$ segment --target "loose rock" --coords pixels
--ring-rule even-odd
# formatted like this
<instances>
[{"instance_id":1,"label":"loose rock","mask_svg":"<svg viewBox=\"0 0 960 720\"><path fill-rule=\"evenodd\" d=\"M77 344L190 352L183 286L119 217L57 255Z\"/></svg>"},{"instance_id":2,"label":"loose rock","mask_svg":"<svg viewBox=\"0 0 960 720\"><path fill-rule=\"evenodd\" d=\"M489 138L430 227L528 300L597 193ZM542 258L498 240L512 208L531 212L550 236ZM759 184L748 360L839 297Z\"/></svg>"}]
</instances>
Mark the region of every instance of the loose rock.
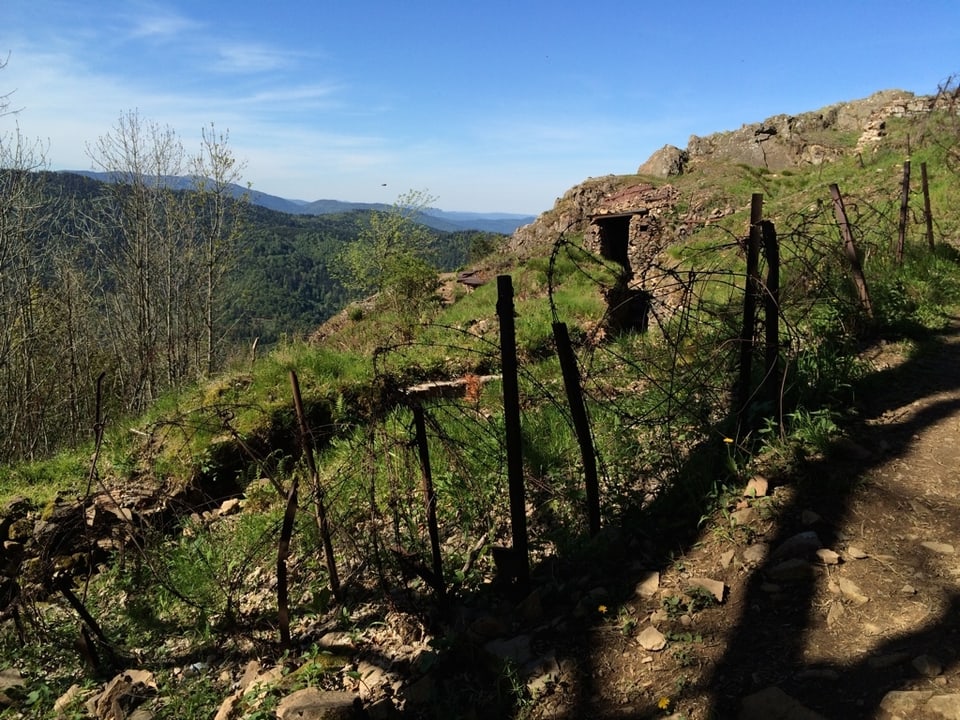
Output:
<instances>
[{"instance_id":1,"label":"loose rock","mask_svg":"<svg viewBox=\"0 0 960 720\"><path fill-rule=\"evenodd\" d=\"M853 582L845 578L839 578L837 582L841 595L856 605L862 605L868 602L869 598L863 594L858 586Z\"/></svg>"},{"instance_id":2,"label":"loose rock","mask_svg":"<svg viewBox=\"0 0 960 720\"><path fill-rule=\"evenodd\" d=\"M887 693L884 697L879 706L876 720L949 720L960 716L960 694L948 694L936 695L933 691L925 690L917 691L895 691Z\"/></svg>"},{"instance_id":3,"label":"loose rock","mask_svg":"<svg viewBox=\"0 0 960 720\"><path fill-rule=\"evenodd\" d=\"M777 687L773 686L743 698L739 720L826 720L821 715L807 708Z\"/></svg>"},{"instance_id":4,"label":"loose rock","mask_svg":"<svg viewBox=\"0 0 960 720\"><path fill-rule=\"evenodd\" d=\"M821 542L815 531L806 531L790 537L774 550L771 556L774 559L783 559L799 557L804 557L814 552L822 546Z\"/></svg>"},{"instance_id":5,"label":"loose rock","mask_svg":"<svg viewBox=\"0 0 960 720\"><path fill-rule=\"evenodd\" d=\"M640 580L635 587L635 594L645 598L649 598L655 596L659 589L660 577L659 572L653 571L642 573Z\"/></svg>"},{"instance_id":6,"label":"loose rock","mask_svg":"<svg viewBox=\"0 0 960 720\"><path fill-rule=\"evenodd\" d=\"M644 629L637 637L637 642L646 650L654 652L659 651L666 647L667 641L666 637L656 628L651 625Z\"/></svg>"},{"instance_id":7,"label":"loose rock","mask_svg":"<svg viewBox=\"0 0 960 720\"><path fill-rule=\"evenodd\" d=\"M781 583L800 582L804 581L812 577L813 572L813 568L807 561L800 558L792 558L779 563L768 570L767 575L772 581Z\"/></svg>"},{"instance_id":8,"label":"loose rock","mask_svg":"<svg viewBox=\"0 0 960 720\"><path fill-rule=\"evenodd\" d=\"M743 494L746 497L763 497L767 495L769 483L765 477L759 476L755 476L749 480Z\"/></svg>"},{"instance_id":9,"label":"loose rock","mask_svg":"<svg viewBox=\"0 0 960 720\"><path fill-rule=\"evenodd\" d=\"M533 656L531 649L531 637L528 635L521 635L511 639L498 639L488 642L483 648L492 655L502 660L508 660L518 666L523 665L531 660Z\"/></svg>"},{"instance_id":10,"label":"loose rock","mask_svg":"<svg viewBox=\"0 0 960 720\"><path fill-rule=\"evenodd\" d=\"M766 543L756 543L746 548L743 553L743 558L746 563L754 565L762 564L765 560L769 552L769 545Z\"/></svg>"},{"instance_id":11,"label":"loose rock","mask_svg":"<svg viewBox=\"0 0 960 720\"><path fill-rule=\"evenodd\" d=\"M281 700L276 712L277 720L349 720L355 717L354 707L358 699L353 693L341 691L323 691L316 688L306 688L295 692Z\"/></svg>"},{"instance_id":12,"label":"loose rock","mask_svg":"<svg viewBox=\"0 0 960 720\"><path fill-rule=\"evenodd\" d=\"M930 655L925 654L914 658L911 664L921 675L931 678L936 677L942 673L942 665L938 659Z\"/></svg>"},{"instance_id":13,"label":"loose rock","mask_svg":"<svg viewBox=\"0 0 960 720\"><path fill-rule=\"evenodd\" d=\"M816 556L820 563L824 565L837 565L840 561L840 555L834 551L824 548L816 550Z\"/></svg>"},{"instance_id":14,"label":"loose rock","mask_svg":"<svg viewBox=\"0 0 960 720\"><path fill-rule=\"evenodd\" d=\"M702 577L694 577L687 580L686 588L688 591L693 589L700 588L707 591L715 598L718 603L722 603L725 595L726 587L724 582Z\"/></svg>"}]
</instances>

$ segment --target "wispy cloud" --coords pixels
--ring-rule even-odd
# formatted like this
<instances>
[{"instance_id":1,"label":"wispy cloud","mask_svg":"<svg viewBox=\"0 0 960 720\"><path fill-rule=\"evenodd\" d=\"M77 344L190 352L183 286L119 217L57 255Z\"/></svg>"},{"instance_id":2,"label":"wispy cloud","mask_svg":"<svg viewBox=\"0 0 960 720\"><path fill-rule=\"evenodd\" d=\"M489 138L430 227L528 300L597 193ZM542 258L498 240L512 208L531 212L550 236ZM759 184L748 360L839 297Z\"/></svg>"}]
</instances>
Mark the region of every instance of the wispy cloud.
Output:
<instances>
[{"instance_id":1,"label":"wispy cloud","mask_svg":"<svg viewBox=\"0 0 960 720\"><path fill-rule=\"evenodd\" d=\"M186 33L203 28L202 24L195 21L167 8L151 4L136 4L121 16L129 25L129 35L133 38L147 38L156 40L179 39Z\"/></svg>"},{"instance_id":2,"label":"wispy cloud","mask_svg":"<svg viewBox=\"0 0 960 720\"><path fill-rule=\"evenodd\" d=\"M292 67L295 63L295 56L288 52L261 44L251 43L237 43L220 46L217 51L218 59L213 69L219 72L228 73L257 73L270 72Z\"/></svg>"}]
</instances>

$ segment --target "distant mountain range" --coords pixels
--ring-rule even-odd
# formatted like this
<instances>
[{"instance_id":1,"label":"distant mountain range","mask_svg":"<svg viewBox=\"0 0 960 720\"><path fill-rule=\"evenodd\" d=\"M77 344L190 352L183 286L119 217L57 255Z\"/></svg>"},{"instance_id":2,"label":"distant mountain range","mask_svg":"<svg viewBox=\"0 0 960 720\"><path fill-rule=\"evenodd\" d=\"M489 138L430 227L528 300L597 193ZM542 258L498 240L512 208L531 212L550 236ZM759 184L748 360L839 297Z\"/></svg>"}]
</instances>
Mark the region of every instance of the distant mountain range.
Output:
<instances>
[{"instance_id":1,"label":"distant mountain range","mask_svg":"<svg viewBox=\"0 0 960 720\"><path fill-rule=\"evenodd\" d=\"M450 211L429 208L422 213L420 222L428 227L447 232L475 230L511 235L517 228L535 221L535 216L505 213L481 213ZM312 202L278 197L237 185L231 185L231 190L236 197L247 195L251 203L276 211L296 215L322 215L362 210L386 211L392 209L391 205L379 203L365 203L323 199ZM79 175L103 182L114 182L118 176L113 173L69 170L60 172ZM166 176L162 180L170 187L176 189L189 189L193 187L193 181L190 177Z\"/></svg>"}]
</instances>

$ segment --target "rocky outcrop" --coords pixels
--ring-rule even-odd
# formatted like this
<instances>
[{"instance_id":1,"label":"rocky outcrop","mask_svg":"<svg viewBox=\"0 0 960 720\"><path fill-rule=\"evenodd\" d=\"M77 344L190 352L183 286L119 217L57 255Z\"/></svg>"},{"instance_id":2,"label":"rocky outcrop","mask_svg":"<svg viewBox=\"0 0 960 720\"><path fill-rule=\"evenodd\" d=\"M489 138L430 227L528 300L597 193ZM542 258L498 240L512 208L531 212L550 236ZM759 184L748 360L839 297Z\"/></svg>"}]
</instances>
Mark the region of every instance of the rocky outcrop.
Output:
<instances>
[{"instance_id":1,"label":"rocky outcrop","mask_svg":"<svg viewBox=\"0 0 960 720\"><path fill-rule=\"evenodd\" d=\"M622 188L624 184L622 176L608 175L598 178L591 178L567 191L562 197L557 199L553 208L543 214L533 223L522 227L515 232L510 241L508 249L520 259L526 259L539 253L545 245L553 244L563 234L583 233L588 228L591 214L607 196Z\"/></svg>"},{"instance_id":2,"label":"rocky outcrop","mask_svg":"<svg viewBox=\"0 0 960 720\"><path fill-rule=\"evenodd\" d=\"M874 146L885 134L887 120L892 117L910 117L928 113L938 105L938 98L931 96L916 96L912 93L899 90L885 90L860 100L832 105L818 110L797 115L779 114L760 122L745 124L738 130L716 133L705 137L691 136L685 152L668 146L657 151L639 168L638 173L664 177L679 174L688 166L694 166L707 160L719 160L766 168L774 172L802 165L816 165L834 160L848 153L861 152Z\"/></svg>"},{"instance_id":3,"label":"rocky outcrop","mask_svg":"<svg viewBox=\"0 0 960 720\"><path fill-rule=\"evenodd\" d=\"M681 175L689 158L687 151L668 144L659 149L638 168L637 174L665 178Z\"/></svg>"},{"instance_id":4,"label":"rocky outcrop","mask_svg":"<svg viewBox=\"0 0 960 720\"><path fill-rule=\"evenodd\" d=\"M856 101L839 103L799 115L779 114L762 121L743 125L740 129L703 136L691 136L685 150L667 144L650 156L637 170L637 174L651 178L670 178L693 172L705 163L720 161L765 168L774 172L806 165L818 165L835 160L845 155L870 151L885 136L889 119L924 115L936 108L956 107L954 96L918 96L903 90L885 90ZM636 185L638 178L610 175L589 179L569 190L534 222L517 230L512 237L509 247L519 261L528 258L563 235L589 232L592 215L615 194ZM686 216L674 219L687 228L712 222L732 212L730 207L701 207L695 198L688 198L690 209Z\"/></svg>"}]
</instances>

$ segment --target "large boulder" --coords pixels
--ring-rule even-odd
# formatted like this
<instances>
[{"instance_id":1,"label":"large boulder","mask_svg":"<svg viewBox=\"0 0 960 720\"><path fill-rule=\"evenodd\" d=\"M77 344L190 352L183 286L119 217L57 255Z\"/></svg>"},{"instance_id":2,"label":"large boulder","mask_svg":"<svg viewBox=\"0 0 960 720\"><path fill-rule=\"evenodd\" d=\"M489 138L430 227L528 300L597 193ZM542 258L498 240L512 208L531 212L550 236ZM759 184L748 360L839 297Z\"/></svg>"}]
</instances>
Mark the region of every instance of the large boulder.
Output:
<instances>
[{"instance_id":1,"label":"large boulder","mask_svg":"<svg viewBox=\"0 0 960 720\"><path fill-rule=\"evenodd\" d=\"M689 156L686 151L668 144L653 153L637 170L637 174L658 177L671 177L681 175Z\"/></svg>"}]
</instances>

